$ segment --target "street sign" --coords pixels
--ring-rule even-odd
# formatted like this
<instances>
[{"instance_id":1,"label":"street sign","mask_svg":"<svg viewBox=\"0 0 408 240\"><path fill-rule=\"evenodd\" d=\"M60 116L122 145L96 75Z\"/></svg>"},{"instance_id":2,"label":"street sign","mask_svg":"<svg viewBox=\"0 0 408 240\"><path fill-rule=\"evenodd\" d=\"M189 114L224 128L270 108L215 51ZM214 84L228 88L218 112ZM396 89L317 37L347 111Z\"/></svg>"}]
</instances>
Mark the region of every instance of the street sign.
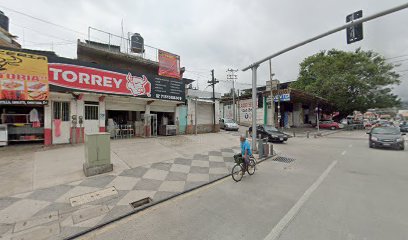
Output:
<instances>
[{"instance_id":1,"label":"street sign","mask_svg":"<svg viewBox=\"0 0 408 240\"><path fill-rule=\"evenodd\" d=\"M346 29L347 35L347 44L353 43L359 41L363 39L363 27L362 23L355 25ZM362 18L363 14L362 10L361 10L351 14L346 17L346 22L352 22L357 19Z\"/></svg>"}]
</instances>

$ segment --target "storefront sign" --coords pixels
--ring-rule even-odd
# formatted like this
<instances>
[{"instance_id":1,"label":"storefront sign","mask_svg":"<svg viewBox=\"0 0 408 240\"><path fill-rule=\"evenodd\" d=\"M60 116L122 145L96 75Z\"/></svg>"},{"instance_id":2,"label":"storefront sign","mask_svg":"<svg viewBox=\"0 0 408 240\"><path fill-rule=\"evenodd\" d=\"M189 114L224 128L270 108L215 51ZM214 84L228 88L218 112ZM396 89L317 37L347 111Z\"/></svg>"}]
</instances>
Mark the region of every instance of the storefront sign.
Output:
<instances>
[{"instance_id":1,"label":"storefront sign","mask_svg":"<svg viewBox=\"0 0 408 240\"><path fill-rule=\"evenodd\" d=\"M171 79L154 75L135 74L127 71L119 70L115 71L79 65L63 63L49 63L49 77L51 85L69 89L74 89L82 91L88 91L92 92L113 94L160 99L179 101L184 101L185 97L185 87L183 81Z\"/></svg>"},{"instance_id":2,"label":"storefront sign","mask_svg":"<svg viewBox=\"0 0 408 240\"><path fill-rule=\"evenodd\" d=\"M159 68L159 69L158 75L168 77L180 79L180 58L179 56L162 50L158 50Z\"/></svg>"},{"instance_id":3,"label":"storefront sign","mask_svg":"<svg viewBox=\"0 0 408 240\"><path fill-rule=\"evenodd\" d=\"M48 96L49 92L48 83L48 62L47 57L43 56L20 52L2 49L0 49L0 104L7 104L14 105L12 104L25 105L43 105L48 103Z\"/></svg>"},{"instance_id":4,"label":"storefront sign","mask_svg":"<svg viewBox=\"0 0 408 240\"><path fill-rule=\"evenodd\" d=\"M280 101L282 102L289 101L291 100L290 95L290 89L282 89L278 90L273 90L272 92L274 96L274 102L278 102ZM270 95L267 99L267 102L270 103Z\"/></svg>"}]
</instances>

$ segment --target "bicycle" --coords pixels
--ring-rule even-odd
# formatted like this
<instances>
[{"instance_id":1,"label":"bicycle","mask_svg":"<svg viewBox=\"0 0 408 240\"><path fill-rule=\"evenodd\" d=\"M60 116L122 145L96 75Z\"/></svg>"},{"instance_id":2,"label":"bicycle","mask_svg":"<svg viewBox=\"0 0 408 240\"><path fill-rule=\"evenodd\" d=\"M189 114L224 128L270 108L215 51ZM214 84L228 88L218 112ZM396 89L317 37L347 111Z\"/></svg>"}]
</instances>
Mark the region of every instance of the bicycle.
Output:
<instances>
[{"instance_id":1,"label":"bicycle","mask_svg":"<svg viewBox=\"0 0 408 240\"><path fill-rule=\"evenodd\" d=\"M240 181L243 177L244 173L245 173L244 160L241 155L242 154L238 154L234 156L234 160L236 164L234 166L232 169L232 171L231 175L234 181L236 182ZM253 175L255 173L256 167L256 159L252 156L250 156L248 165L246 171L247 171L249 175Z\"/></svg>"}]
</instances>

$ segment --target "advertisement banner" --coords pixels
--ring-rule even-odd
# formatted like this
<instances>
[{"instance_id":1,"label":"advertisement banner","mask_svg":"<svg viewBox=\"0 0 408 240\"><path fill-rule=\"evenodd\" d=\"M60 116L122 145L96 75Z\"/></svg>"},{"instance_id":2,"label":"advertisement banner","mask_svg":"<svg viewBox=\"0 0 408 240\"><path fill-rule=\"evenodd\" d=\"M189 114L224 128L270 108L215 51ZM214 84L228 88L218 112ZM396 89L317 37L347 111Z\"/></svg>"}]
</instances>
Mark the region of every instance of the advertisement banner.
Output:
<instances>
[{"instance_id":1,"label":"advertisement banner","mask_svg":"<svg viewBox=\"0 0 408 240\"><path fill-rule=\"evenodd\" d=\"M49 87L48 84L48 62L47 57L38 55L2 49L0 49L0 104L23 105L41 105L48 104Z\"/></svg>"},{"instance_id":2,"label":"advertisement banner","mask_svg":"<svg viewBox=\"0 0 408 240\"><path fill-rule=\"evenodd\" d=\"M162 77L155 75L133 73L123 70L117 70L115 71L104 69L67 63L49 63L49 79L51 86L55 86L66 89L110 94L124 95L138 97L160 99L178 101L185 101L185 87L183 81Z\"/></svg>"},{"instance_id":3,"label":"advertisement banner","mask_svg":"<svg viewBox=\"0 0 408 240\"><path fill-rule=\"evenodd\" d=\"M180 58L179 56L162 50L158 50L159 68L159 70L158 75L168 77L180 79Z\"/></svg>"}]
</instances>

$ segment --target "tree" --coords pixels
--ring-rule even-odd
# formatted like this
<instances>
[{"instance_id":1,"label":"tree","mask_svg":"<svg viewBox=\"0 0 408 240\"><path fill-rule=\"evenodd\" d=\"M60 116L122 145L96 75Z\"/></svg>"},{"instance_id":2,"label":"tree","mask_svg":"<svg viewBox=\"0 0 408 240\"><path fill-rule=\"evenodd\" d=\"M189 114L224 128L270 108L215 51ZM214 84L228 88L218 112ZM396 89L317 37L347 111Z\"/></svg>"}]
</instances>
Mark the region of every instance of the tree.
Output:
<instances>
[{"instance_id":1,"label":"tree","mask_svg":"<svg viewBox=\"0 0 408 240\"><path fill-rule=\"evenodd\" d=\"M400 99L392 93L392 86L400 83L399 76L394 70L395 65L387 63L384 57L372 51L363 51L359 48L354 52L347 52L333 49L328 51L323 51L306 58L300 65L300 70L298 80L291 84L291 88L302 90L324 98L333 103L342 114L350 114L353 110L364 111L370 108L381 108L398 106L400 103Z\"/></svg>"}]
</instances>

